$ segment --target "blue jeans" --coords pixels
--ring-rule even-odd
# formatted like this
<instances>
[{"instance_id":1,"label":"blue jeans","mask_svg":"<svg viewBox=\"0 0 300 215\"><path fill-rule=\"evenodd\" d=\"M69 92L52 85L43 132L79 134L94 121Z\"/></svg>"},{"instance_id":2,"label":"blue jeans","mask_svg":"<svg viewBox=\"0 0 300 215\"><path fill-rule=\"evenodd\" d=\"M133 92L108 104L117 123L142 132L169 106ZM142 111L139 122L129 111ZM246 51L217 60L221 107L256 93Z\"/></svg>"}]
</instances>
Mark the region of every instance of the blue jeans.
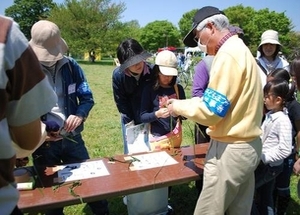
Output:
<instances>
[{"instance_id":1,"label":"blue jeans","mask_svg":"<svg viewBox=\"0 0 300 215\"><path fill-rule=\"evenodd\" d=\"M283 171L276 177L275 188L277 189L278 195L285 196L290 196L290 178L292 174L293 170L294 161L295 157L295 153L292 153L290 156L285 159L284 158Z\"/></svg>"},{"instance_id":2,"label":"blue jeans","mask_svg":"<svg viewBox=\"0 0 300 215\"><path fill-rule=\"evenodd\" d=\"M268 208L270 208L274 209L273 194L275 184L275 180L278 175L282 172L283 168L283 164L276 166L271 167L270 165L266 165L261 162L255 171L255 191L256 191L251 213L252 215L263 214L268 214Z\"/></svg>"},{"instance_id":3,"label":"blue jeans","mask_svg":"<svg viewBox=\"0 0 300 215\"><path fill-rule=\"evenodd\" d=\"M72 138L78 143L75 143L67 139L63 139L58 141L52 142L46 142L41 145L33 154L33 163L36 167L36 165L44 165L48 166L53 165L60 165L66 163L75 163L82 162L90 158L81 135L80 133ZM108 202L105 200L89 203L88 204L95 215L103 215L108 214ZM59 208L55 209L51 209L46 212L47 215L63 215L63 208Z\"/></svg>"}]
</instances>

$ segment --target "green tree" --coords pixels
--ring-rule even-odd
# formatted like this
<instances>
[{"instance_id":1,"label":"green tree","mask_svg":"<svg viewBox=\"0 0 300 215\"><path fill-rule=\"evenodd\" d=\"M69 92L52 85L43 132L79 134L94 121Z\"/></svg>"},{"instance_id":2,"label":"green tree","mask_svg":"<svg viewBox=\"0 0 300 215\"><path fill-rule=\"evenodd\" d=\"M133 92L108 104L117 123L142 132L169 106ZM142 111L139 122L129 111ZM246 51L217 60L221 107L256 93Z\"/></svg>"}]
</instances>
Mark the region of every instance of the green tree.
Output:
<instances>
[{"instance_id":1,"label":"green tree","mask_svg":"<svg viewBox=\"0 0 300 215\"><path fill-rule=\"evenodd\" d=\"M283 46L283 53L289 53L292 48L290 41L291 39L289 35L293 27L290 19L284 13L278 13L274 11L270 11L269 9L262 9L257 11L251 7L245 7L241 4L237 5L223 10L232 25L236 25L243 29L244 33L244 41L254 55L256 55L257 48L260 43L261 38L261 34L266 30L271 29L275 30L279 32L280 41ZM182 37L186 35L189 31L191 29L193 16L194 16L197 10L191 10L183 15L179 22L179 26Z\"/></svg>"},{"instance_id":2,"label":"green tree","mask_svg":"<svg viewBox=\"0 0 300 215\"><path fill-rule=\"evenodd\" d=\"M14 0L14 4L10 7L5 10L5 15L13 18L19 25L21 30L29 40L31 37L30 33L32 25L36 22L42 19L46 19L49 15L50 10L55 7L56 4L51 0L38 0L40 1L32 0Z\"/></svg>"},{"instance_id":3,"label":"green tree","mask_svg":"<svg viewBox=\"0 0 300 215\"><path fill-rule=\"evenodd\" d=\"M256 55L257 48L261 41L261 37L262 33L266 30L271 29L278 31L279 35L279 39L283 47L283 51L290 49L288 46L288 34L292 29L292 24L290 19L283 13L278 13L274 11L270 11L269 9L263 9L256 11L250 7L243 7L241 4L236 6L227 8L224 11L226 15L229 19L231 24L236 25L242 28L245 34L244 37L244 41L254 55Z\"/></svg>"},{"instance_id":4,"label":"green tree","mask_svg":"<svg viewBox=\"0 0 300 215\"><path fill-rule=\"evenodd\" d=\"M137 20L133 20L128 22L122 23L123 22L118 22L114 25L114 29L107 32L107 38L111 38L106 41L106 44L104 48L103 46L102 52L107 54L108 55L115 56L116 54L116 49L120 42L121 41L128 38L133 38L139 40L140 36L140 33L141 29L139 24Z\"/></svg>"},{"instance_id":5,"label":"green tree","mask_svg":"<svg viewBox=\"0 0 300 215\"><path fill-rule=\"evenodd\" d=\"M146 50L155 52L159 48L161 47L172 46L176 47L180 45L180 40L179 42L180 34L178 30L171 22L164 20L162 21L156 21L149 23L143 28L141 29L140 40L141 43Z\"/></svg>"},{"instance_id":6,"label":"green tree","mask_svg":"<svg viewBox=\"0 0 300 215\"><path fill-rule=\"evenodd\" d=\"M81 54L90 50L93 49L99 52L103 53L103 50L107 51L112 49L112 46L116 46L120 39L118 32L126 27L130 26L130 24L123 24L119 22L120 15L125 9L125 3L111 3L111 0L66 0L64 3L59 5L51 11L49 19L58 25L61 30L62 35L67 42L71 53Z\"/></svg>"},{"instance_id":7,"label":"green tree","mask_svg":"<svg viewBox=\"0 0 300 215\"><path fill-rule=\"evenodd\" d=\"M198 9L193 9L195 10L192 10L184 14L183 15L181 19L179 21L178 26L179 24L180 34L183 39L190 30L191 30L193 23L193 18Z\"/></svg>"}]
</instances>

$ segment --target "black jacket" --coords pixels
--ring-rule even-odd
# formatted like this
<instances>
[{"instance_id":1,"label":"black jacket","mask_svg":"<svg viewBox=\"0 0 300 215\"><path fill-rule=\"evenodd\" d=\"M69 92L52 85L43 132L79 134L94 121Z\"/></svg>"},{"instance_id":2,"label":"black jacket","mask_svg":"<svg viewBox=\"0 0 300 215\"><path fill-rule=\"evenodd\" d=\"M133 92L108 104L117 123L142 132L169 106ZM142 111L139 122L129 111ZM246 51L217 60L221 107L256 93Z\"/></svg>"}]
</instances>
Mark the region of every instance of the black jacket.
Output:
<instances>
[{"instance_id":1,"label":"black jacket","mask_svg":"<svg viewBox=\"0 0 300 215\"><path fill-rule=\"evenodd\" d=\"M128 123L133 120L136 125L141 123L140 117L141 97L143 89L147 84L154 80L154 74L153 69L154 65L146 62L146 65L149 69L149 73L146 74L142 73L140 79L137 81L135 77L126 75L124 71L120 71L118 66L113 72L112 79L113 94L115 102L119 112L120 112L122 117L122 121L124 124Z\"/></svg>"}]
</instances>

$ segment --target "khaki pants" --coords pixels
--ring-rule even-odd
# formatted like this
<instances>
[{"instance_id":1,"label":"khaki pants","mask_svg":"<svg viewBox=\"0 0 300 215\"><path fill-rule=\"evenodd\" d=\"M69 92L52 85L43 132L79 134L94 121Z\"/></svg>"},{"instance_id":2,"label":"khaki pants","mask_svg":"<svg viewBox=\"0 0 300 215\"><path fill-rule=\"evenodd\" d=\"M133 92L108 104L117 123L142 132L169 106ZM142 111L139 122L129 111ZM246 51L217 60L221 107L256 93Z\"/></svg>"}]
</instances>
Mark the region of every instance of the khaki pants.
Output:
<instances>
[{"instance_id":1,"label":"khaki pants","mask_svg":"<svg viewBox=\"0 0 300 215\"><path fill-rule=\"evenodd\" d=\"M260 138L257 138L250 143L231 144L215 141L217 140L212 140L206 157L206 162L204 168L204 176L203 189L197 203L194 213L194 215L222 215L226 212L227 215L246 215L250 214L253 200L255 180L254 182L254 171L259 163L262 149L262 144Z\"/></svg>"}]
</instances>

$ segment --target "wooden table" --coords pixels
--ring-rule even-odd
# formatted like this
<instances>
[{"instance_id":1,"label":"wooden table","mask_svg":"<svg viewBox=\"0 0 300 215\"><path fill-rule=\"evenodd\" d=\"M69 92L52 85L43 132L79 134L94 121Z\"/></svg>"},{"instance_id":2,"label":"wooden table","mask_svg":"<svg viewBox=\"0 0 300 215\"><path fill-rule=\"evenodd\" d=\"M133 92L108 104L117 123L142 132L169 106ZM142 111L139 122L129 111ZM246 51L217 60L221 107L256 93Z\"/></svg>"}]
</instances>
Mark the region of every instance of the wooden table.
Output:
<instances>
[{"instance_id":1,"label":"wooden table","mask_svg":"<svg viewBox=\"0 0 300 215\"><path fill-rule=\"evenodd\" d=\"M81 180L81 186L76 187L75 191L81 198L85 202L90 202L102 199L121 196L157 188L181 184L190 182L199 178L199 175L203 173L204 160L208 146L208 144L199 144L194 147L193 146L185 147L176 150L177 154L172 157L179 163L172 165L143 170L131 171L126 163L118 163L110 164L108 158L102 158L102 159L110 174L111 175L85 179ZM68 186L61 186L58 191L54 192L52 188L53 184L53 178L56 174L47 175L46 167L38 167L37 171L40 177L40 184L37 180L36 189L30 190L20 191L20 199L18 205L23 212L37 212L52 208L62 207L81 203L80 198L72 196L68 190ZM126 155L114 156L118 159L123 159ZM169 150L169 154L174 153Z\"/></svg>"}]
</instances>

